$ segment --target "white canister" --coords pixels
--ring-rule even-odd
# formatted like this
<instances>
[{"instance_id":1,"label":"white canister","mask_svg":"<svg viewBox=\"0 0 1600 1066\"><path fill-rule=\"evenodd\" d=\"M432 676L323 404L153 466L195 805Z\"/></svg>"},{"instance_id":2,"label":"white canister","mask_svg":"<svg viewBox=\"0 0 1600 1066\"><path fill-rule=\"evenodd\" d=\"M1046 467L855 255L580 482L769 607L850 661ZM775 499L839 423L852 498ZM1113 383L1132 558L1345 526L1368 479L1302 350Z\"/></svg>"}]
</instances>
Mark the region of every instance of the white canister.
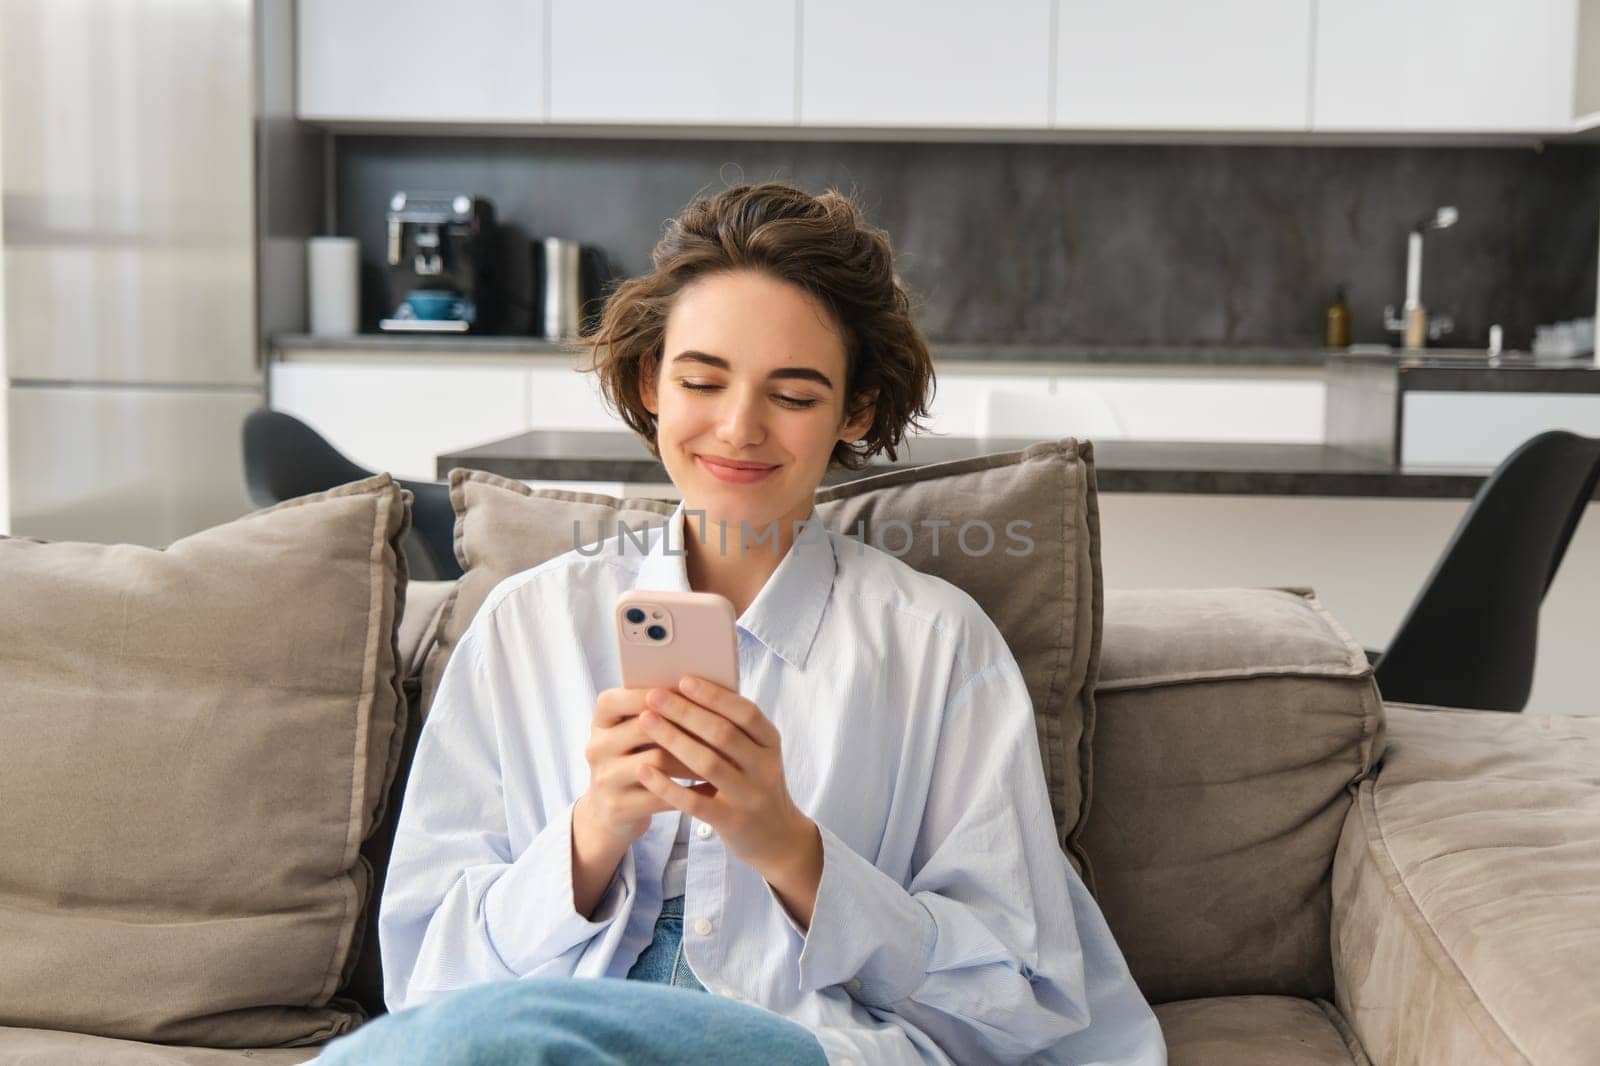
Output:
<instances>
[{"instance_id":1,"label":"white canister","mask_svg":"<svg viewBox=\"0 0 1600 1066\"><path fill-rule=\"evenodd\" d=\"M359 243L355 237L318 236L308 239L309 333L318 336L349 336L357 333L359 312L360 259Z\"/></svg>"}]
</instances>

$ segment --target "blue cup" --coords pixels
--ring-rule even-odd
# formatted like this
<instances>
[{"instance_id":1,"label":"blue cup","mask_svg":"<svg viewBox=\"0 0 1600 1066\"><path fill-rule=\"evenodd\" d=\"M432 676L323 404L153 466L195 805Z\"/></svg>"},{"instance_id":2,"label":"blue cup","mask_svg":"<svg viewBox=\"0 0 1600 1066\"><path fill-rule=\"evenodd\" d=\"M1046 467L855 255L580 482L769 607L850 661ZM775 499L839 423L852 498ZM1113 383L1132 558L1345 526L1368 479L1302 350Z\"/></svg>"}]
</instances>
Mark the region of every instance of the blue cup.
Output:
<instances>
[{"instance_id":1,"label":"blue cup","mask_svg":"<svg viewBox=\"0 0 1600 1066\"><path fill-rule=\"evenodd\" d=\"M407 295L406 302L418 319L436 321L461 319L464 314L463 302L458 294L442 290L416 290Z\"/></svg>"}]
</instances>

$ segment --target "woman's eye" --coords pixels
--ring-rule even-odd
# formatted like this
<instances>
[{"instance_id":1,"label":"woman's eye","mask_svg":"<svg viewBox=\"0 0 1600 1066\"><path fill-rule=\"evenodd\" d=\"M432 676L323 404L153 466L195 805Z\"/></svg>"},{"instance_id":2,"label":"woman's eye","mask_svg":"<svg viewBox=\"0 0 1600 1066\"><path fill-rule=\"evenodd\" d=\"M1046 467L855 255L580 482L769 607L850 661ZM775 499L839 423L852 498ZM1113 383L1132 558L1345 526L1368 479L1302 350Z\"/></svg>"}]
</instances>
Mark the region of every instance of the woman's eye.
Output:
<instances>
[{"instance_id":1,"label":"woman's eye","mask_svg":"<svg viewBox=\"0 0 1600 1066\"><path fill-rule=\"evenodd\" d=\"M814 398L795 396L784 394L774 394L773 399L781 405L794 409L805 409L817 405L820 401ZM678 383L683 389L696 392L705 392L714 391L722 387L717 384L682 380Z\"/></svg>"}]
</instances>

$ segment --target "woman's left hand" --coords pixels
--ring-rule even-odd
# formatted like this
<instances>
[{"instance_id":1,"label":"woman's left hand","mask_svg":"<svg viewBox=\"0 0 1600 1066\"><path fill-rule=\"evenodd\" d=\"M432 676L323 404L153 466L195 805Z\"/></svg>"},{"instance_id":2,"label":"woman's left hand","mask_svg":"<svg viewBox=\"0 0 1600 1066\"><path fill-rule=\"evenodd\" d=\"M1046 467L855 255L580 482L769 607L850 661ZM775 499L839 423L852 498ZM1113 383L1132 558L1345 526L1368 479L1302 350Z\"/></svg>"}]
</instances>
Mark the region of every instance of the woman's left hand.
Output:
<instances>
[{"instance_id":1,"label":"woman's left hand","mask_svg":"<svg viewBox=\"0 0 1600 1066\"><path fill-rule=\"evenodd\" d=\"M645 733L705 781L687 788L650 766L639 768L640 782L667 803L714 827L726 847L776 886L820 857L820 837L813 822L791 801L784 774L779 731L755 703L707 679L685 675L679 686L682 693L660 688L650 690L640 719Z\"/></svg>"}]
</instances>

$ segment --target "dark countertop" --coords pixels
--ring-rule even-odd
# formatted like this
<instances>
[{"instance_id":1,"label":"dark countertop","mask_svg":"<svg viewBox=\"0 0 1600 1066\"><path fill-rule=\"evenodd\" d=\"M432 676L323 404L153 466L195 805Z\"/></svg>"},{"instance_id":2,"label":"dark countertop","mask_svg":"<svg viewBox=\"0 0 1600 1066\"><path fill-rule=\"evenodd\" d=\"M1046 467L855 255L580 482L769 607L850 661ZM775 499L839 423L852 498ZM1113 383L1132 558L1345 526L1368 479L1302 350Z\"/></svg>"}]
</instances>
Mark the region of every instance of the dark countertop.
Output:
<instances>
[{"instance_id":1,"label":"dark countertop","mask_svg":"<svg viewBox=\"0 0 1600 1066\"><path fill-rule=\"evenodd\" d=\"M1396 389L1407 391L1554 393L1600 393L1600 367L1591 353L1564 359L1535 358L1529 353L1509 353L1492 360L1485 355L1447 354L1366 353L1357 351L1328 353L1327 366L1331 382L1342 376L1369 375L1375 373L1392 374Z\"/></svg>"},{"instance_id":2,"label":"dark countertop","mask_svg":"<svg viewBox=\"0 0 1600 1066\"><path fill-rule=\"evenodd\" d=\"M1101 441L1095 443L1097 485L1101 492L1121 492L1412 498L1471 498L1490 471L1478 469L1400 468L1355 451L1325 445L1139 441ZM437 458L437 476L444 478L453 467L469 467L520 480L557 480L667 483L666 470L629 431L566 431L540 430L442 455ZM920 437L913 438L894 464L880 456L862 472L831 471L824 485L894 470L1026 447L1036 438Z\"/></svg>"}]
</instances>

